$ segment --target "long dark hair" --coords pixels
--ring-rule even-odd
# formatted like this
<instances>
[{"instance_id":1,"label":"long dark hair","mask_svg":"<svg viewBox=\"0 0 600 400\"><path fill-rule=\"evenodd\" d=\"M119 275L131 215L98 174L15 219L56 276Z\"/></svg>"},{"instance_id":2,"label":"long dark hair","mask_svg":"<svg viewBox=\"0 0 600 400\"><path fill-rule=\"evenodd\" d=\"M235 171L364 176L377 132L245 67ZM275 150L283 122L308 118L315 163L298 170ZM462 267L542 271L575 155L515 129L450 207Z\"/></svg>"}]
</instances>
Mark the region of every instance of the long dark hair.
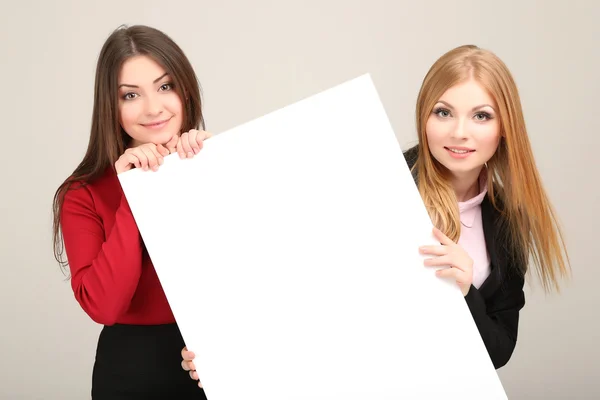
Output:
<instances>
[{"instance_id":1,"label":"long dark hair","mask_svg":"<svg viewBox=\"0 0 600 400\"><path fill-rule=\"evenodd\" d=\"M126 149L131 139L119 124L118 105L118 77L122 64L131 57L141 55L148 56L163 67L173 80L175 90L184 105L183 114L182 133L193 129L204 129L204 121L202 113L201 90L197 77L187 57L178 45L168 36L157 29L146 26L138 25L130 27L120 26L108 38L101 49L97 63L94 90L94 102L91 129L88 147L83 159L74 171L58 188L53 198L53 241L55 258L64 269L68 264L64 257L64 246L60 230L61 212L64 196L74 183L78 187L92 182L106 172L107 168L114 168L114 163Z\"/></svg>"}]
</instances>

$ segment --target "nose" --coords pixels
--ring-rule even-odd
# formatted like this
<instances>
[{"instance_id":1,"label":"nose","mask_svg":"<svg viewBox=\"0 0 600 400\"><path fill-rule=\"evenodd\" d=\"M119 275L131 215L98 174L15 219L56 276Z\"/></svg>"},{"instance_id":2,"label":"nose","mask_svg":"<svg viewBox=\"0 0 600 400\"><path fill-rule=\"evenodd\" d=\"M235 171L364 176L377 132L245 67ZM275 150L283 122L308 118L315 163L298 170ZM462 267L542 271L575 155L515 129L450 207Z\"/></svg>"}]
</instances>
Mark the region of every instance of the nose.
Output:
<instances>
[{"instance_id":1,"label":"nose","mask_svg":"<svg viewBox=\"0 0 600 400\"><path fill-rule=\"evenodd\" d=\"M158 115L162 113L162 105L157 95L151 94L146 97L145 106L145 110L146 114L150 116L154 116Z\"/></svg>"},{"instance_id":2,"label":"nose","mask_svg":"<svg viewBox=\"0 0 600 400\"><path fill-rule=\"evenodd\" d=\"M464 118L461 118L457 120L457 121L455 129L452 132L452 137L459 139L463 139L466 138L466 122Z\"/></svg>"}]
</instances>

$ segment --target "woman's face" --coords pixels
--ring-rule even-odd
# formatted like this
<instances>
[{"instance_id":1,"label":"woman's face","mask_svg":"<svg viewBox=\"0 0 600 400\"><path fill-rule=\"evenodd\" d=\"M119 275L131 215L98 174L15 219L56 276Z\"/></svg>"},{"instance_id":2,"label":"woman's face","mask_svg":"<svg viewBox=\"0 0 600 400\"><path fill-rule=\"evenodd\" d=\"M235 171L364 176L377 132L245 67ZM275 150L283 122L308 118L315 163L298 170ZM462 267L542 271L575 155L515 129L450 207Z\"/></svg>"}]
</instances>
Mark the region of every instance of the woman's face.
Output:
<instances>
[{"instance_id":1,"label":"woman's face","mask_svg":"<svg viewBox=\"0 0 600 400\"><path fill-rule=\"evenodd\" d=\"M171 78L159 64L147 56L136 56L127 60L123 65L118 78L119 90L119 121L121 126L132 139L132 147L146 143L165 144L175 135L180 134L183 118L183 111L182 102L173 85Z\"/></svg>"},{"instance_id":2,"label":"woman's face","mask_svg":"<svg viewBox=\"0 0 600 400\"><path fill-rule=\"evenodd\" d=\"M471 79L450 88L443 94L435 105L426 123L426 133L430 151L434 158L449 170L458 179L476 179L485 163L494 155L498 146L500 137L500 126L498 118L497 107L493 99L485 89L474 80Z\"/></svg>"}]
</instances>

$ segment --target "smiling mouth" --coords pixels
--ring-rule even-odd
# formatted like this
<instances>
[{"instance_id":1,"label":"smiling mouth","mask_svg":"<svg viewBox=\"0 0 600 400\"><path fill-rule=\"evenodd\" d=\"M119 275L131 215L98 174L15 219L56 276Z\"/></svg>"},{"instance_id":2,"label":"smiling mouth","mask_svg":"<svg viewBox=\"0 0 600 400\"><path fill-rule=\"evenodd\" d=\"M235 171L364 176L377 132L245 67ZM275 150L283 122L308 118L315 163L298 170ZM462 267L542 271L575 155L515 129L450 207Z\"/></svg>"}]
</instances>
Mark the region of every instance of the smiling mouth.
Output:
<instances>
[{"instance_id":1,"label":"smiling mouth","mask_svg":"<svg viewBox=\"0 0 600 400\"><path fill-rule=\"evenodd\" d=\"M141 124L142 126L150 128L155 127L157 127L163 125L168 122L171 118L169 118L167 119L150 123L145 124Z\"/></svg>"},{"instance_id":2,"label":"smiling mouth","mask_svg":"<svg viewBox=\"0 0 600 400\"><path fill-rule=\"evenodd\" d=\"M470 149L466 148L447 147L443 147L447 150L453 153L458 154L466 154L474 152L475 150Z\"/></svg>"}]
</instances>

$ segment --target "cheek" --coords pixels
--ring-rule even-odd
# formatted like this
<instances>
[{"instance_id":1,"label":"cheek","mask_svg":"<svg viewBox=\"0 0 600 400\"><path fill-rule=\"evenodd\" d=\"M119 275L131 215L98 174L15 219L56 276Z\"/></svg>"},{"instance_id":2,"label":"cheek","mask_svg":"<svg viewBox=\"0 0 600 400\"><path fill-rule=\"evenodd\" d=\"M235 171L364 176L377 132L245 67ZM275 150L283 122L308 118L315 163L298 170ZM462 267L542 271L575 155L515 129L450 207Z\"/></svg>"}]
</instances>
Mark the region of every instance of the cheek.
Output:
<instances>
[{"instance_id":1,"label":"cheek","mask_svg":"<svg viewBox=\"0 0 600 400\"><path fill-rule=\"evenodd\" d=\"M181 118L183 117L183 105L181 100L178 95L174 92L173 92L168 95L168 96L165 101L165 105L168 110L173 114L178 117Z\"/></svg>"},{"instance_id":2,"label":"cheek","mask_svg":"<svg viewBox=\"0 0 600 400\"><path fill-rule=\"evenodd\" d=\"M119 120L122 127L126 131L130 130L137 121L139 113L135 104L128 103L119 107Z\"/></svg>"},{"instance_id":3,"label":"cheek","mask_svg":"<svg viewBox=\"0 0 600 400\"><path fill-rule=\"evenodd\" d=\"M168 97L165 101L165 107L168 112L174 116L172 120L173 129L179 132L183 129L183 117L184 119L183 110L183 104L179 97L174 92L173 94L168 96Z\"/></svg>"},{"instance_id":4,"label":"cheek","mask_svg":"<svg viewBox=\"0 0 600 400\"><path fill-rule=\"evenodd\" d=\"M430 145L436 145L440 140L446 136L447 127L445 127L443 122L440 121L432 117L428 119L425 129L426 131L427 140Z\"/></svg>"},{"instance_id":5,"label":"cheek","mask_svg":"<svg viewBox=\"0 0 600 400\"><path fill-rule=\"evenodd\" d=\"M500 134L498 124L490 124L479 127L477 134L477 144L478 150L485 154L487 157L491 157L495 152L498 146L500 138Z\"/></svg>"}]
</instances>

